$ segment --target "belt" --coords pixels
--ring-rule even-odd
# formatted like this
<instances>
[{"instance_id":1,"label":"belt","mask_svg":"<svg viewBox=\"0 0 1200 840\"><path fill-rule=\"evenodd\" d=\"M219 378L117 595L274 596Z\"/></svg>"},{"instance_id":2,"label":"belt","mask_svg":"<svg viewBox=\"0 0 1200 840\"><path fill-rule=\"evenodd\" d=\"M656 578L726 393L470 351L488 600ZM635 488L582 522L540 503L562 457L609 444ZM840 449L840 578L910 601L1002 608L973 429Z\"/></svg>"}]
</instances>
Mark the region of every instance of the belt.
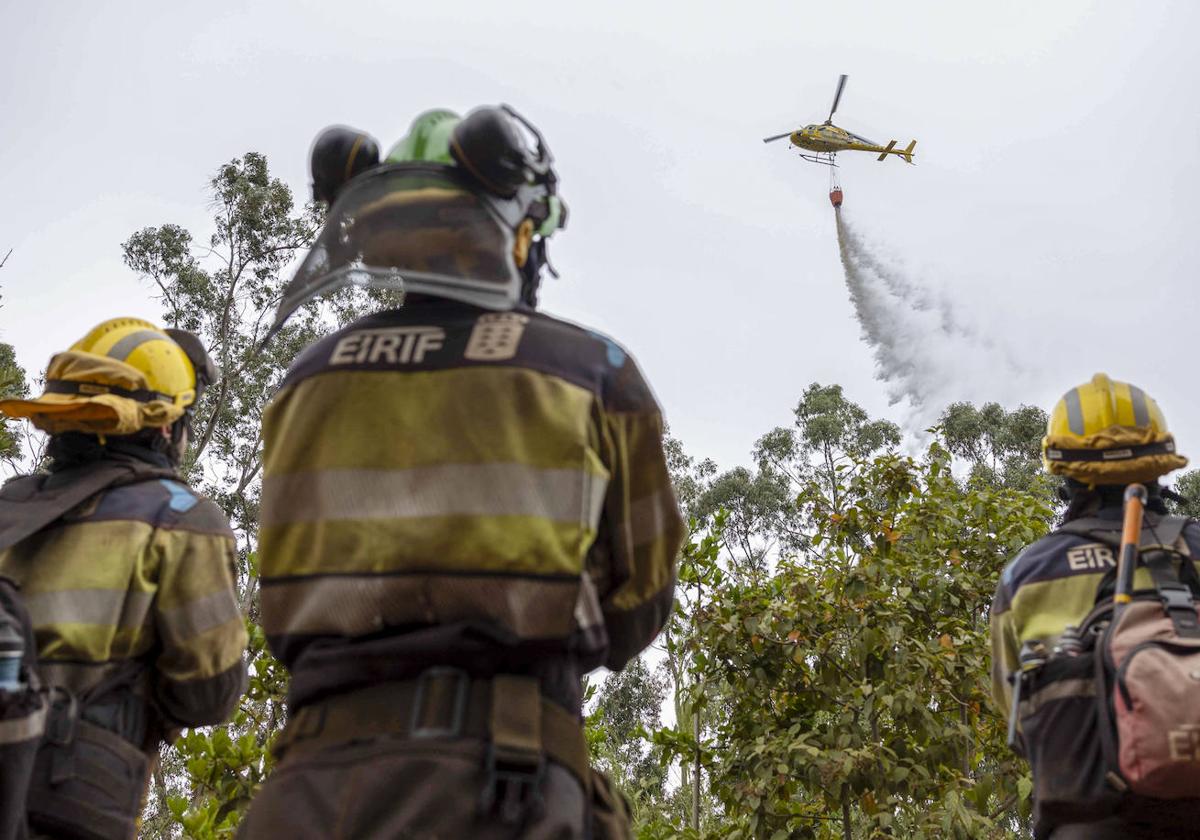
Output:
<instances>
[{"instance_id":1,"label":"belt","mask_svg":"<svg viewBox=\"0 0 1200 840\"><path fill-rule=\"evenodd\" d=\"M544 756L569 769L586 791L590 790L590 769L586 739L579 717L541 695L537 678L506 674L479 680L457 668L437 667L426 670L415 679L387 682L310 703L293 713L274 748L277 758L324 748L333 744L385 736L415 740L442 738L477 738L488 741L488 770L502 778L540 773Z\"/></svg>"}]
</instances>

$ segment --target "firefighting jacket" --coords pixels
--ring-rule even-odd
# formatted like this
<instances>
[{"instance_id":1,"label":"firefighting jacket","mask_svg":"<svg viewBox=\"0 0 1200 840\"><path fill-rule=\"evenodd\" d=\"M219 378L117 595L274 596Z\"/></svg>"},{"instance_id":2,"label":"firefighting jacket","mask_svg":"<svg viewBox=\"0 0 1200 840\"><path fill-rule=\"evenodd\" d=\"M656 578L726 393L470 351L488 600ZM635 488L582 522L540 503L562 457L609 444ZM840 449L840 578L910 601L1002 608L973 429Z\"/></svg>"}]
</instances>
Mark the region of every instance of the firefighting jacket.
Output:
<instances>
[{"instance_id":1,"label":"firefighting jacket","mask_svg":"<svg viewBox=\"0 0 1200 840\"><path fill-rule=\"evenodd\" d=\"M0 572L17 582L34 627L41 681L84 698L96 685L112 683L114 674L129 674L128 690L145 699L151 719L163 730L223 721L245 689L246 671L242 656L248 639L235 593L235 541L225 516L214 503L195 494L169 469L165 458L147 450L127 446L120 452L38 479L39 488L14 500L11 492L0 495L0 531L8 524L5 520L31 513L69 493L71 482L87 483L96 472L125 465L128 475L61 514L39 531L0 551Z\"/></svg>"},{"instance_id":2,"label":"firefighting jacket","mask_svg":"<svg viewBox=\"0 0 1200 840\"><path fill-rule=\"evenodd\" d=\"M1099 588L1116 564L1116 553L1109 545L1082 535L1055 531L1040 539L1021 552L1003 571L992 604L990 619L992 666L992 693L998 708L1006 717L1010 711L1012 689L1008 678L1018 666L1020 649L1026 641L1041 640L1049 651L1067 626L1079 626L1096 603ZM1192 558L1200 559L1200 522L1192 521L1184 528L1183 537ZM1122 514L1120 506L1103 507L1092 516L1113 522L1119 530ZM1137 568L1133 588L1153 589L1154 584L1147 569ZM1157 515L1146 513L1146 524L1151 527ZM1111 586L1104 593L1111 598Z\"/></svg>"},{"instance_id":3,"label":"firefighting jacket","mask_svg":"<svg viewBox=\"0 0 1200 840\"><path fill-rule=\"evenodd\" d=\"M567 656L584 671L602 664L618 670L660 632L673 602L674 562L684 531L665 464L660 408L630 355L608 338L533 311L492 312L456 302L428 298L360 320L310 347L294 364L264 416L265 455L260 537L262 622L272 651L292 672L290 702L301 705L323 694L385 679L401 679L432 665L458 666L474 673L530 670L525 665Z\"/></svg>"}]
</instances>

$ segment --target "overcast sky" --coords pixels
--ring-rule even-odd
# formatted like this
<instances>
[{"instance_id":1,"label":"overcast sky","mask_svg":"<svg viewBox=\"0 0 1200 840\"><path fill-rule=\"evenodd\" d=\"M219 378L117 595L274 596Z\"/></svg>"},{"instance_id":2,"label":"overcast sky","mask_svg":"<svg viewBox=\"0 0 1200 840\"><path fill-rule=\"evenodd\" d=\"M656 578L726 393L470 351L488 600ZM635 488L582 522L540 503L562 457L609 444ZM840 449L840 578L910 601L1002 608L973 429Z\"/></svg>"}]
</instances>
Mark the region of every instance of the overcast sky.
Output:
<instances>
[{"instance_id":1,"label":"overcast sky","mask_svg":"<svg viewBox=\"0 0 1200 840\"><path fill-rule=\"evenodd\" d=\"M824 170L761 138L825 118L839 72L850 76L835 122L880 141L917 139L916 166L842 154L846 217L871 253L957 329L924 337L919 319L896 313L912 360L930 360L937 398L1051 405L1060 393L1098 370L1138 383L1160 400L1184 451L1200 459L1200 390L1194 386L1200 169L1200 61L1194 42L1200 11L1193 3L714 3L455 3L59 3L0 2L0 253L14 249L0 276L0 340L12 343L31 375L100 319L124 313L159 318L149 287L121 265L120 243L139 228L173 221L208 235L205 183L219 164L249 150L261 151L300 199L307 195L307 154L313 135L330 122L360 126L389 147L422 109L509 102L540 126L555 154L572 222L550 248L563 279L546 281L542 308L609 333L635 353L688 450L728 466L745 461L757 436L790 418L790 410L809 382L837 382L872 412L917 427L933 408L891 404L846 291Z\"/></svg>"}]
</instances>

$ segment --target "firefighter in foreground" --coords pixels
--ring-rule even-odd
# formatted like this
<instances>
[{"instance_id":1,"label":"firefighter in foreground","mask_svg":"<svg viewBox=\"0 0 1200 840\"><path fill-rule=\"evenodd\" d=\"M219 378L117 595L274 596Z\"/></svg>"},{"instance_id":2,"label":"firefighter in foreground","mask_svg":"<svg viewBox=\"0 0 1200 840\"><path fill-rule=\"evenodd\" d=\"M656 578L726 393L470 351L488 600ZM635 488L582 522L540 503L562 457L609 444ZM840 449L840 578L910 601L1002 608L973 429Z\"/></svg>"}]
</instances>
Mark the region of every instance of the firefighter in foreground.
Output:
<instances>
[{"instance_id":1,"label":"firefighter in foreground","mask_svg":"<svg viewBox=\"0 0 1200 840\"><path fill-rule=\"evenodd\" d=\"M332 202L328 222L281 307L281 319L313 293L349 282L406 287L404 307L365 317L307 349L293 365L264 417L265 464L260 534L262 621L271 649L291 672L288 724L277 747L282 758L242 822L241 837L466 838L628 837L626 804L590 767L581 722L581 676L601 664L617 671L653 641L670 613L682 525L665 464L660 409L631 356L606 337L534 311L546 240L565 220L548 151L534 129L508 108L479 108L462 119L444 110L423 114L382 165L369 138L342 128L328 131L313 148L315 196Z\"/></svg>"},{"instance_id":2,"label":"firefighter in foreground","mask_svg":"<svg viewBox=\"0 0 1200 840\"><path fill-rule=\"evenodd\" d=\"M1185 465L1157 403L1137 387L1099 375L1066 393L1053 410L1042 447L1047 471L1065 478L1059 495L1068 505L1059 528L1028 547L1004 570L991 608L992 688L997 705L1010 717L1011 737L1018 738L1013 716L1020 720L1022 750L1034 768L1034 825L1036 838L1101 840L1191 837L1198 801L1174 799L1154 802L1139 813L1119 805L1123 783L1110 774L1100 735L1108 725L1096 724L1097 702L1107 703L1106 690L1096 688L1091 661L1078 653L1088 641L1077 628L1102 627L1107 618L1102 610L1112 599L1126 485L1140 482L1148 491L1142 545L1159 542L1193 558L1200 558L1200 527L1195 520L1168 516L1164 498L1174 496L1157 482L1160 477ZM1018 710L1013 709L1014 677L1039 669L1053 655L1060 668L1079 670L1018 696ZM1184 620L1189 612L1178 581L1200 583L1185 559L1174 573ZM1152 594L1161 581L1145 567L1137 570L1134 587ZM1047 729L1062 740L1056 743L1037 741ZM1084 621L1090 614L1101 617L1092 624Z\"/></svg>"},{"instance_id":3,"label":"firefighter in foreground","mask_svg":"<svg viewBox=\"0 0 1200 840\"><path fill-rule=\"evenodd\" d=\"M36 635L39 680L52 690L45 730L33 769L28 798L29 821L35 836L116 840L133 837L159 746L181 728L225 721L244 690L246 630L235 594L235 542L221 509L189 489L176 472L187 444L192 407L216 371L198 339L184 330L163 330L140 319L118 318L101 323L67 351L53 356L46 374L45 392L37 399L0 401L5 416L26 418L49 435L49 472L11 480L0 492L0 573L18 583Z\"/></svg>"}]
</instances>

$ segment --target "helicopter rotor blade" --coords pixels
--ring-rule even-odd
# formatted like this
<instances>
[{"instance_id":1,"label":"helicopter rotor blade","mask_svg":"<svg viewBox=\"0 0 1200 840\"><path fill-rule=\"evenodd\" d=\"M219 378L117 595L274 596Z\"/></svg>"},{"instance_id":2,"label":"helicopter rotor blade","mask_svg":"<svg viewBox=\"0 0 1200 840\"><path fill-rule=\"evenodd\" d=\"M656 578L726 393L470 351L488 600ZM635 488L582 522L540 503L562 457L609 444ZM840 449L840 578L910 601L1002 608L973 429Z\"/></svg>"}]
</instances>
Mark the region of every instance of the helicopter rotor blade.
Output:
<instances>
[{"instance_id":1,"label":"helicopter rotor blade","mask_svg":"<svg viewBox=\"0 0 1200 840\"><path fill-rule=\"evenodd\" d=\"M827 121L831 121L833 116L837 109L844 87L845 83L848 78L846 74L841 74L838 83L830 113Z\"/></svg>"},{"instance_id":2,"label":"helicopter rotor blade","mask_svg":"<svg viewBox=\"0 0 1200 840\"><path fill-rule=\"evenodd\" d=\"M763 140L764 143L767 143L779 140L790 136L792 132L788 132L786 133L780 134L765 138Z\"/></svg>"}]
</instances>

